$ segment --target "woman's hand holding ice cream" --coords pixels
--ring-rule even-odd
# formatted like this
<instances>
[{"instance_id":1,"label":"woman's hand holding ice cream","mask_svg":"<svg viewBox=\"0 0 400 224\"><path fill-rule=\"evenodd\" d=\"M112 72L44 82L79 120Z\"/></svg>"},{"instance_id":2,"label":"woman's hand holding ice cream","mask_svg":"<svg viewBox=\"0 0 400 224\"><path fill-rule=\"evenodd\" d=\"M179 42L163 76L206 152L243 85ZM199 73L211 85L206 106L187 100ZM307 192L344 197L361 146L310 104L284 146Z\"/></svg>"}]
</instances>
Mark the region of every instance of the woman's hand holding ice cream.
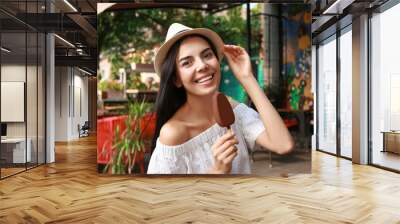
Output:
<instances>
[{"instance_id":1,"label":"woman's hand holding ice cream","mask_svg":"<svg viewBox=\"0 0 400 224\"><path fill-rule=\"evenodd\" d=\"M238 154L237 149L235 145L239 143L235 136L232 130L228 130L223 136L221 136L211 148L214 159L214 165L210 171L210 173L215 174L228 174L231 172L232 166L232 162L237 155Z\"/></svg>"}]
</instances>

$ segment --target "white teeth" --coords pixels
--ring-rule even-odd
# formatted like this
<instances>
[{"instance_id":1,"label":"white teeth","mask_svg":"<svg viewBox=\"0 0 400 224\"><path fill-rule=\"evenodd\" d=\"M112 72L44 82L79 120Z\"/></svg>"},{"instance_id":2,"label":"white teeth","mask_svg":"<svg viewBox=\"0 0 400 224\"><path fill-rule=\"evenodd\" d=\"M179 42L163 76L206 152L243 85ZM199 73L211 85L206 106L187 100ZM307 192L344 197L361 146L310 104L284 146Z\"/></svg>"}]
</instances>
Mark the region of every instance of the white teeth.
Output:
<instances>
[{"instance_id":1,"label":"white teeth","mask_svg":"<svg viewBox=\"0 0 400 224\"><path fill-rule=\"evenodd\" d=\"M194 81L197 83L202 83L212 79L214 75L210 75L210 76L205 77L199 80Z\"/></svg>"}]
</instances>

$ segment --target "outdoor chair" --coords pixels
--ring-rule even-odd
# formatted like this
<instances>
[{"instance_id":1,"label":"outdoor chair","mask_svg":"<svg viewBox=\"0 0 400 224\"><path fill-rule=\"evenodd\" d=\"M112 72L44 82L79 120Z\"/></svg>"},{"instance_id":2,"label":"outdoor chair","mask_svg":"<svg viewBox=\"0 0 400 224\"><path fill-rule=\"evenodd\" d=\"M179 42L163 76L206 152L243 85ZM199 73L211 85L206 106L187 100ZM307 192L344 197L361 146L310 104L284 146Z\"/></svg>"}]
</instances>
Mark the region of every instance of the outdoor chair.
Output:
<instances>
[{"instance_id":1,"label":"outdoor chair","mask_svg":"<svg viewBox=\"0 0 400 224\"><path fill-rule=\"evenodd\" d=\"M87 137L89 134L90 124L89 126L89 121L85 121L85 123L80 127L79 123L78 126L79 138L82 137Z\"/></svg>"}]
</instances>

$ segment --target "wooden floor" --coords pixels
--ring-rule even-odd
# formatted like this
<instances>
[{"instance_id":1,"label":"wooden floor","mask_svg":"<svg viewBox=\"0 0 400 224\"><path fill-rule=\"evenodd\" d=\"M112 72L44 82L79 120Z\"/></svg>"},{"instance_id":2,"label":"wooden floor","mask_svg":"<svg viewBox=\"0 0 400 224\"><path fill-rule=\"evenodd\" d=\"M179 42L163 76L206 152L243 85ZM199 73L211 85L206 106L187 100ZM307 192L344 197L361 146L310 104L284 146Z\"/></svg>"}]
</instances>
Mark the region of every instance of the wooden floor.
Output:
<instances>
[{"instance_id":1,"label":"wooden floor","mask_svg":"<svg viewBox=\"0 0 400 224\"><path fill-rule=\"evenodd\" d=\"M400 154L398 154L390 152L382 152L378 150L375 150L372 158L374 164L380 165L382 166L392 168L390 169L400 170Z\"/></svg>"},{"instance_id":2,"label":"wooden floor","mask_svg":"<svg viewBox=\"0 0 400 224\"><path fill-rule=\"evenodd\" d=\"M25 166L24 168L1 168L1 178L2 178L18 173L26 170Z\"/></svg>"},{"instance_id":3,"label":"wooden floor","mask_svg":"<svg viewBox=\"0 0 400 224\"><path fill-rule=\"evenodd\" d=\"M1 168L1 178L5 178L9 176L14 175L18 173L26 171L28 169L32 169L36 167L37 167L37 165L36 163L34 164L31 163L30 165L28 162L27 167L25 167L25 164L18 164L18 167L11 167Z\"/></svg>"},{"instance_id":4,"label":"wooden floor","mask_svg":"<svg viewBox=\"0 0 400 224\"><path fill-rule=\"evenodd\" d=\"M374 223L400 223L400 175L368 166L352 165L350 161L341 159L318 152L313 152L312 174L283 177L229 177L217 178L195 177L174 177L154 178L121 176L113 177L98 175L95 167L96 155L95 137L91 137L67 144L57 144L56 153L56 163L34 169L0 181L0 223L173 223Z\"/></svg>"}]
</instances>

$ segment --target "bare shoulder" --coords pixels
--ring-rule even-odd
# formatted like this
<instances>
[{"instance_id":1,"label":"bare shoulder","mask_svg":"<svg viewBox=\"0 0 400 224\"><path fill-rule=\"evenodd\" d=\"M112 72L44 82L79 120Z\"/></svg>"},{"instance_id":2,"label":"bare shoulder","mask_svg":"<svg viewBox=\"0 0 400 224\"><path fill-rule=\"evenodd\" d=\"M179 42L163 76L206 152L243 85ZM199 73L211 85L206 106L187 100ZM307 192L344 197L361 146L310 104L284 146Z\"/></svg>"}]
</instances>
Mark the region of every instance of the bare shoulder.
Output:
<instances>
[{"instance_id":1,"label":"bare shoulder","mask_svg":"<svg viewBox=\"0 0 400 224\"><path fill-rule=\"evenodd\" d=\"M237 105L239 105L239 102L238 102L231 97L229 96L227 96L228 100L230 103L232 107L233 110Z\"/></svg>"},{"instance_id":2,"label":"bare shoulder","mask_svg":"<svg viewBox=\"0 0 400 224\"><path fill-rule=\"evenodd\" d=\"M187 141L190 137L188 133L187 128L182 122L172 119L171 119L163 125L160 131L160 135L159 138L161 143L165 145L172 146L178 145L183 143Z\"/></svg>"}]
</instances>

